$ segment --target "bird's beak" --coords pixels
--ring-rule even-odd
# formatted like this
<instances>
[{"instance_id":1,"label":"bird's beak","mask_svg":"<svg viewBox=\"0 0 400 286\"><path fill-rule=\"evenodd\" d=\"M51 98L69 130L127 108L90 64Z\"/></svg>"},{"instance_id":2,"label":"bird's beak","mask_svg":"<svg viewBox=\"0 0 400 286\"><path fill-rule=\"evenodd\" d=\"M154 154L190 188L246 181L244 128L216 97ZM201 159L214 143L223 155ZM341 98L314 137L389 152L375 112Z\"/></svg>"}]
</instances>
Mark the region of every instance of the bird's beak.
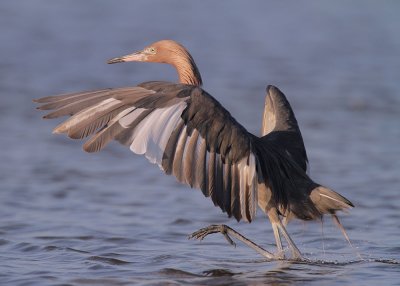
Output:
<instances>
[{"instance_id":1,"label":"bird's beak","mask_svg":"<svg viewBox=\"0 0 400 286\"><path fill-rule=\"evenodd\" d=\"M145 61L146 59L146 55L142 52L144 51L139 51L134 53L120 57L113 58L107 61L108 64L121 63L121 62L138 61Z\"/></svg>"}]
</instances>

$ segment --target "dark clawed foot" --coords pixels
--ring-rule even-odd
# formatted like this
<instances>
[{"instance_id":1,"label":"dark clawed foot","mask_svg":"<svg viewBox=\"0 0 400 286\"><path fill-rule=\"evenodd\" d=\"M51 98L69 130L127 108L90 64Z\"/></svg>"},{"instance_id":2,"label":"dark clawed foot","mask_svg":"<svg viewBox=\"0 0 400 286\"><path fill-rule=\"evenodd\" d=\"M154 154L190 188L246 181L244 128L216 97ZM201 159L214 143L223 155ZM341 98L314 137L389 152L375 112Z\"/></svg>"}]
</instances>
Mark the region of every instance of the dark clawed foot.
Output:
<instances>
[{"instance_id":1,"label":"dark clawed foot","mask_svg":"<svg viewBox=\"0 0 400 286\"><path fill-rule=\"evenodd\" d=\"M253 249L266 258L270 260L281 259L280 256L279 258L256 244L233 229L225 225L210 225L195 232L188 236L189 239L195 238L196 239L203 240L207 235L215 233L219 233L223 234L228 243L236 247L236 245L230 237L229 235L242 242ZM284 253L278 253L279 256L283 254Z\"/></svg>"},{"instance_id":2,"label":"dark clawed foot","mask_svg":"<svg viewBox=\"0 0 400 286\"><path fill-rule=\"evenodd\" d=\"M224 225L211 225L194 232L190 235L189 235L188 239L193 239L191 238L202 240L207 236L214 233L219 233L223 234L228 243L236 247L236 246L235 242L231 239L227 233L229 228L228 226Z\"/></svg>"}]
</instances>

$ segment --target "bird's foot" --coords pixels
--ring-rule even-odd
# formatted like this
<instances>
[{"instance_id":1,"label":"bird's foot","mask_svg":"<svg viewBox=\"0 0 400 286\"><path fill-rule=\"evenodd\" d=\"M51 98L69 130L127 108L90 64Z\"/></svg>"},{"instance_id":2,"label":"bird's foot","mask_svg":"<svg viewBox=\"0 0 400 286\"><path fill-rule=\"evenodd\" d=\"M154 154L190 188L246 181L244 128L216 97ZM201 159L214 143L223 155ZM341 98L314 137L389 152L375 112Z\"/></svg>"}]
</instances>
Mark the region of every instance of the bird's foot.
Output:
<instances>
[{"instance_id":1,"label":"bird's foot","mask_svg":"<svg viewBox=\"0 0 400 286\"><path fill-rule=\"evenodd\" d=\"M221 233L225 238L228 242L230 244L236 247L236 243L229 237L228 233L228 229L232 230L231 228L226 225L221 224L223 225L210 225L204 228L199 229L198 231L194 232L190 235L189 235L188 239L193 239L191 238L202 240L207 236L210 234L217 233Z\"/></svg>"},{"instance_id":2,"label":"bird's foot","mask_svg":"<svg viewBox=\"0 0 400 286\"><path fill-rule=\"evenodd\" d=\"M277 251L274 255L277 260L281 260L285 259L285 254L283 250L281 251Z\"/></svg>"},{"instance_id":3,"label":"bird's foot","mask_svg":"<svg viewBox=\"0 0 400 286\"><path fill-rule=\"evenodd\" d=\"M271 253L256 244L233 229L226 225L211 225L201 229L189 235L189 239L195 238L196 239L203 240L207 235L215 233L222 233L225 238L230 245L237 246L230 237L229 235L241 241L253 249L266 258L275 260L278 259L282 259L281 257L277 257Z\"/></svg>"}]
</instances>

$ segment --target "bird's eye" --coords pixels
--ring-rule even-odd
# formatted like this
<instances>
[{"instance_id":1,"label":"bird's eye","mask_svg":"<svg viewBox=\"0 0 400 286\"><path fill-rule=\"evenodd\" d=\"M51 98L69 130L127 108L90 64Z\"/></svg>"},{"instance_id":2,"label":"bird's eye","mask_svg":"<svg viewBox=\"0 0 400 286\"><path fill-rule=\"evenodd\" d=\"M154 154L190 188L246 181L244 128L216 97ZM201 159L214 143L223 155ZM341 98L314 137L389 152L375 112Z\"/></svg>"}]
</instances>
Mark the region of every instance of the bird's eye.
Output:
<instances>
[{"instance_id":1,"label":"bird's eye","mask_svg":"<svg viewBox=\"0 0 400 286\"><path fill-rule=\"evenodd\" d=\"M149 49L148 47L148 52L152 54L155 54L156 53L156 49L154 47L150 47Z\"/></svg>"}]
</instances>

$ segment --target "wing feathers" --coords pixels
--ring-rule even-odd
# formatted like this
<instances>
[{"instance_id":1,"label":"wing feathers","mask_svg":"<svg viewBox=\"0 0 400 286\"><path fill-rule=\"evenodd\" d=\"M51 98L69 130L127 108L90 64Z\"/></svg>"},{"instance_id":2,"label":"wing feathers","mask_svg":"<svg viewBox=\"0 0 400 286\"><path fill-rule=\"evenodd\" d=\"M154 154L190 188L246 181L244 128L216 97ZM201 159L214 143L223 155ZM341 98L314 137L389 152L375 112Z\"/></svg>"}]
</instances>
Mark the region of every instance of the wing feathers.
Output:
<instances>
[{"instance_id":1,"label":"wing feathers","mask_svg":"<svg viewBox=\"0 0 400 286\"><path fill-rule=\"evenodd\" d=\"M114 118L117 114L126 109L126 106L119 106L119 107L104 114L100 115L95 119L84 120L69 128L68 132L68 136L73 139L82 139L90 135L91 135L104 126L108 124L110 120Z\"/></svg>"},{"instance_id":2,"label":"wing feathers","mask_svg":"<svg viewBox=\"0 0 400 286\"><path fill-rule=\"evenodd\" d=\"M182 165L182 160L185 147L185 144L188 136L186 130L186 126L185 126L182 131L179 138L175 153L173 164L173 173L179 181L183 182Z\"/></svg>"},{"instance_id":3,"label":"wing feathers","mask_svg":"<svg viewBox=\"0 0 400 286\"><path fill-rule=\"evenodd\" d=\"M198 142L199 134L197 130L194 130L190 136L186 145L186 149L184 159L184 164L185 182L192 187L196 184L195 173L194 165L197 160L197 153L196 151Z\"/></svg>"},{"instance_id":4,"label":"wing feathers","mask_svg":"<svg viewBox=\"0 0 400 286\"><path fill-rule=\"evenodd\" d=\"M107 126L106 126L95 135L86 142L83 147L85 151L90 152L96 152L100 150L106 146L110 141L114 139L116 135L123 131L123 127L117 122L126 115L135 110L135 107L130 107L121 112L111 120Z\"/></svg>"},{"instance_id":5,"label":"wing feathers","mask_svg":"<svg viewBox=\"0 0 400 286\"><path fill-rule=\"evenodd\" d=\"M211 152L209 153L208 168L208 196L211 196L211 198L214 204L217 205L217 201L215 191L216 191L215 180L215 166L216 156L215 152Z\"/></svg>"},{"instance_id":6,"label":"wing feathers","mask_svg":"<svg viewBox=\"0 0 400 286\"><path fill-rule=\"evenodd\" d=\"M48 114L46 118L53 118L65 115L73 115L54 129L54 133L66 133L70 138L79 139L92 135L83 147L86 152L95 152L101 150L113 139L129 147L135 153L145 155L150 162L158 164L167 174L174 174L178 180L196 188L200 188L205 196L211 196L212 201L230 216L232 215L238 220L243 219L249 222L254 217L257 201L254 182L258 182L258 175L256 171L256 162L250 143L252 138L243 127L239 125L221 105L202 90L194 86L170 84L159 82L149 82L138 87L110 89L43 98L35 101L43 104L41 110L55 110Z\"/></svg>"},{"instance_id":7,"label":"wing feathers","mask_svg":"<svg viewBox=\"0 0 400 286\"><path fill-rule=\"evenodd\" d=\"M207 154L208 154L205 139L201 138L199 149L198 159L196 163L196 179L199 183L199 187L205 196L207 196L208 192L207 188L208 184L207 175Z\"/></svg>"},{"instance_id":8,"label":"wing feathers","mask_svg":"<svg viewBox=\"0 0 400 286\"><path fill-rule=\"evenodd\" d=\"M231 166L229 162L225 162L223 165L223 189L225 190L223 199L224 209L226 210L229 217L232 215L231 204L231 189L232 185L231 172Z\"/></svg>"},{"instance_id":9,"label":"wing feathers","mask_svg":"<svg viewBox=\"0 0 400 286\"><path fill-rule=\"evenodd\" d=\"M240 179L239 175L238 166L237 165L233 165L231 166L232 172L232 179L231 200L231 209L234 216L238 221L242 218L242 215L240 205Z\"/></svg>"},{"instance_id":10,"label":"wing feathers","mask_svg":"<svg viewBox=\"0 0 400 286\"><path fill-rule=\"evenodd\" d=\"M121 101L112 98L108 98L95 105L81 111L59 125L54 129L53 133L65 133L71 128L82 122L87 121L102 115L110 110L113 110L121 105Z\"/></svg>"},{"instance_id":11,"label":"wing feathers","mask_svg":"<svg viewBox=\"0 0 400 286\"><path fill-rule=\"evenodd\" d=\"M64 105L64 102L56 102L51 104L57 105L56 109L55 111L48 114L43 117L45 119L50 119L57 118L63 116L69 115L71 116L88 107L92 106L100 101L101 101L108 98L108 95L97 95L99 96L94 96L89 99L85 99L70 103ZM45 105L44 108L48 108L50 107Z\"/></svg>"},{"instance_id":12,"label":"wing feathers","mask_svg":"<svg viewBox=\"0 0 400 286\"><path fill-rule=\"evenodd\" d=\"M52 96L45 97L37 99L32 100L37 103L46 103L59 102L67 100L66 102L69 103L73 101L79 101L81 97L86 98L102 93L107 93L113 89L107 88L109 89L105 89L93 91L89 91L74 93L70 93ZM38 109L42 109L40 106Z\"/></svg>"},{"instance_id":13,"label":"wing feathers","mask_svg":"<svg viewBox=\"0 0 400 286\"><path fill-rule=\"evenodd\" d=\"M162 160L162 166L165 172L169 175L173 172L173 165L175 154L177 150L177 144L182 132L183 132L184 123L185 122L181 121L172 133L169 139L165 148Z\"/></svg>"},{"instance_id":14,"label":"wing feathers","mask_svg":"<svg viewBox=\"0 0 400 286\"><path fill-rule=\"evenodd\" d=\"M224 201L224 193L226 192L223 187L223 166L220 153L216 156L215 173L215 196L217 205L219 205L223 211L226 211L226 207Z\"/></svg>"},{"instance_id":15,"label":"wing feathers","mask_svg":"<svg viewBox=\"0 0 400 286\"><path fill-rule=\"evenodd\" d=\"M54 98L51 98L49 103L42 105L37 109L46 110L55 109L55 111L48 114L43 117L49 119L67 115L73 115L106 99L113 98L118 100L125 99L122 101L126 104L134 102L140 99L144 96L153 93L152 91L147 91L144 89L137 87L135 88L128 88L110 89L66 95L65 94L63 98L58 100Z\"/></svg>"}]
</instances>

